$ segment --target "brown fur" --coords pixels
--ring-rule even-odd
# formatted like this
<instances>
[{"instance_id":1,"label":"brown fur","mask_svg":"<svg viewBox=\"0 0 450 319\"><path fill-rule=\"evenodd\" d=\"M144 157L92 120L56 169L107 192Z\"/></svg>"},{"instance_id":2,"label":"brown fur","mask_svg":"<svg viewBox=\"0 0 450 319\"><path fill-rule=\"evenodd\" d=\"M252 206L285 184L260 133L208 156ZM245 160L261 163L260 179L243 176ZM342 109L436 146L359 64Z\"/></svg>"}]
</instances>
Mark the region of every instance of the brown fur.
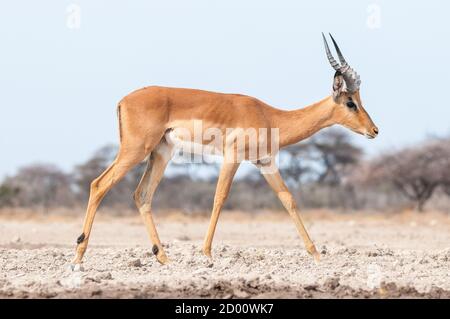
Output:
<instances>
[{"instance_id":1,"label":"brown fur","mask_svg":"<svg viewBox=\"0 0 450 319\"><path fill-rule=\"evenodd\" d=\"M358 133L372 137L376 136L378 130L363 107L359 92L349 95L339 86L339 91L328 97L303 109L287 111L272 107L255 98L238 94L226 94L199 90L151 86L133 92L121 100L118 107L119 125L121 143L118 156L108 169L92 182L90 196L83 228L85 238L77 247L77 253L73 263L80 263L86 249L96 210L105 194L132 168L150 154L147 169L135 193L136 204L142 216L155 249L157 260L164 263L168 261L159 238L152 216L151 203L154 192L162 177L169 158L171 146L164 137L167 131L179 128L192 129L193 120L202 120L204 130L210 127L218 127L225 136L226 128L279 128L280 147L284 147L309 137L321 129L336 124L340 124ZM319 256L303 225L293 198L283 181L278 171L270 172L266 171L260 161L256 161L262 173L293 219L300 235L303 239L308 251L318 260ZM203 251L207 256L211 256L211 245L221 208L228 194L233 177L240 163L232 163L225 161L219 175L210 225L205 240ZM351 110L345 105L350 95L353 99L358 106L357 111ZM226 145L223 150L224 157L235 145Z\"/></svg>"}]
</instances>

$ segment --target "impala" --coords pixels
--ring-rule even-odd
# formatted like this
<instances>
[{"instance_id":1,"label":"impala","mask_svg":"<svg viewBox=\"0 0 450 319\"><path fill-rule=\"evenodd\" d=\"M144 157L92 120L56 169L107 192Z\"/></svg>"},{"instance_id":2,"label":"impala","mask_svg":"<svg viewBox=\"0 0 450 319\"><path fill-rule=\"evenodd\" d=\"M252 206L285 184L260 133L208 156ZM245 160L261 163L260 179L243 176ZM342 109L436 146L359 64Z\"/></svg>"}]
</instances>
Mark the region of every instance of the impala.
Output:
<instances>
[{"instance_id":1,"label":"impala","mask_svg":"<svg viewBox=\"0 0 450 319\"><path fill-rule=\"evenodd\" d=\"M151 86L133 92L122 99L117 108L120 136L120 147L117 157L109 167L97 178L91 184L89 200L82 233L77 240L76 255L72 263L73 269L78 268L86 250L97 208L105 195L127 172L143 160L147 160L147 166L134 195L135 202L143 219L153 246L152 251L160 263L165 264L168 260L158 235L152 216L152 198L179 141L190 142L182 132L194 132L195 121L201 121L203 131L213 128L225 137L217 143L224 159L218 178L211 218L203 246L203 253L211 258L211 245L221 209L228 194L234 175L242 160L249 160L257 166L292 218L309 254L317 261L320 257L304 226L293 197L283 181L275 164L275 157L278 149L298 142L327 127L338 124L369 138L375 138L379 131L363 107L359 91L361 81L356 72L348 65L333 37L331 36L340 64L334 59L324 35L322 34L328 59L335 72L332 87L332 94L318 102L304 108L286 111L272 107L255 98L237 94L226 94L190 89ZM263 129L270 133L256 135L258 145L273 139L272 132L277 131L277 147L268 146L267 152L256 151L256 155L250 156L249 145L237 146L237 136L247 129L253 129L259 132ZM199 144L210 144L212 141L202 137ZM235 131L228 128L241 128L245 130ZM237 158L236 153L243 155Z\"/></svg>"}]
</instances>

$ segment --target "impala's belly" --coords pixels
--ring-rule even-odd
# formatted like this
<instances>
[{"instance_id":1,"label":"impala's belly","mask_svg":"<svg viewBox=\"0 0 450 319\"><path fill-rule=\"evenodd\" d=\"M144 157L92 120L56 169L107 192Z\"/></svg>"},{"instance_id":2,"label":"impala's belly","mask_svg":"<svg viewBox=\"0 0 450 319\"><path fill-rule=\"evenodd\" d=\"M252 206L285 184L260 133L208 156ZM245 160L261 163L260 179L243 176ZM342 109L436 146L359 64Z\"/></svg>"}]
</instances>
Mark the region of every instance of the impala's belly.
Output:
<instances>
[{"instance_id":1,"label":"impala's belly","mask_svg":"<svg viewBox=\"0 0 450 319\"><path fill-rule=\"evenodd\" d=\"M180 149L184 152L196 154L219 155L223 155L223 139L224 133L221 128L216 125L200 120L190 120L186 121L178 121L172 124L172 128L164 135L169 144L173 145L176 149Z\"/></svg>"},{"instance_id":2,"label":"impala's belly","mask_svg":"<svg viewBox=\"0 0 450 319\"><path fill-rule=\"evenodd\" d=\"M233 127L226 127L223 125L207 121L194 119L171 123L171 127L165 135L167 142L175 148L183 152L193 154L219 155L232 158L237 161L247 160L256 161L259 159L270 157L278 152L278 141L271 128L257 128L249 127L245 128Z\"/></svg>"}]
</instances>

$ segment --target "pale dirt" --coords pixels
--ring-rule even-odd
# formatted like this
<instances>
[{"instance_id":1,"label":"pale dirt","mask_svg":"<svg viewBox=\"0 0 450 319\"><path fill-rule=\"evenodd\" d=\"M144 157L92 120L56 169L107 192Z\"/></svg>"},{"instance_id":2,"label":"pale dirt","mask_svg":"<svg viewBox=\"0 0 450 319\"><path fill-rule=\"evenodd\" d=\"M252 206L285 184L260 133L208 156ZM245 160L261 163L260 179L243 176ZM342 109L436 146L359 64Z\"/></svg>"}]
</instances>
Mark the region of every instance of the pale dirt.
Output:
<instances>
[{"instance_id":1,"label":"pale dirt","mask_svg":"<svg viewBox=\"0 0 450 319\"><path fill-rule=\"evenodd\" d=\"M151 246L143 225L138 218L97 218L83 265L84 271L74 273L67 268L74 253L75 241L81 230L82 213L75 218L15 218L11 216L0 218L0 298L7 298L254 298L309 298L313 297L356 298L416 297L421 298L450 298L450 219L448 215L407 215L398 217L352 215L327 217L305 214L306 225L323 258L317 266L305 251L292 222L282 214L268 216L262 215L247 217L224 213L220 219L213 247L213 261L201 256L201 245L208 223L206 219L183 217L178 218L155 216L159 232L171 262L168 266L159 264L151 253Z\"/></svg>"}]
</instances>

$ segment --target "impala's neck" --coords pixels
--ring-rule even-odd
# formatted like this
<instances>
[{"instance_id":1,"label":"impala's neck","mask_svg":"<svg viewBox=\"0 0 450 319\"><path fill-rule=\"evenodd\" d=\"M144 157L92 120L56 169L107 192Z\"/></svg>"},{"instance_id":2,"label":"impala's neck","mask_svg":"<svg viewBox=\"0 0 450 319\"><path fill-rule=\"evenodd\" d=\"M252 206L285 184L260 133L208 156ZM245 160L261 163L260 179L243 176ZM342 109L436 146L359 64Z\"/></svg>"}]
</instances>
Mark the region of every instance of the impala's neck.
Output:
<instances>
[{"instance_id":1,"label":"impala's neck","mask_svg":"<svg viewBox=\"0 0 450 319\"><path fill-rule=\"evenodd\" d=\"M280 147L281 147L296 143L312 135L323 128L336 124L336 121L333 119L334 101L331 96L304 108L291 111L283 111L281 110L274 115L273 127L279 127L280 143Z\"/></svg>"}]
</instances>

